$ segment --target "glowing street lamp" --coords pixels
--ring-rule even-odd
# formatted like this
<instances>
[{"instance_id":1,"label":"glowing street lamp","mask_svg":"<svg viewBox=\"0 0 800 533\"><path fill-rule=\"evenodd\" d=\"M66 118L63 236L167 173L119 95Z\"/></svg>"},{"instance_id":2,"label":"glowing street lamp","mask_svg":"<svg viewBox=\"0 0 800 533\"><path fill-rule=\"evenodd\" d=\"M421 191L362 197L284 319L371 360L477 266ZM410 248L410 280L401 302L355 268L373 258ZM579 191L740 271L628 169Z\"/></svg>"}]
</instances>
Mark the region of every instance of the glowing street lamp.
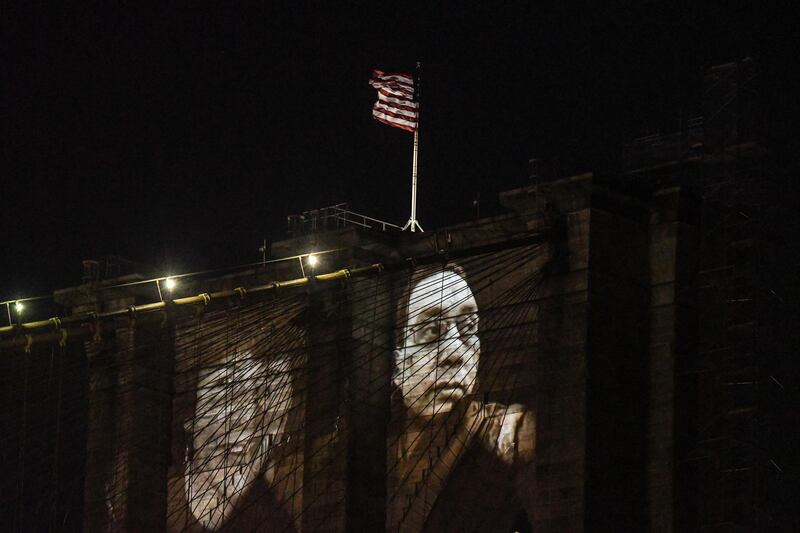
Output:
<instances>
[{"instance_id":1,"label":"glowing street lamp","mask_svg":"<svg viewBox=\"0 0 800 533\"><path fill-rule=\"evenodd\" d=\"M318 257L314 254L309 254L307 257L307 262L309 266L313 268L316 267L319 261Z\"/></svg>"},{"instance_id":2,"label":"glowing street lamp","mask_svg":"<svg viewBox=\"0 0 800 533\"><path fill-rule=\"evenodd\" d=\"M170 277L166 277L164 278L157 278L155 279L157 290L158 290L159 300L163 302L164 300L162 292L162 282L164 288L171 292L178 286L176 280Z\"/></svg>"},{"instance_id":3,"label":"glowing street lamp","mask_svg":"<svg viewBox=\"0 0 800 533\"><path fill-rule=\"evenodd\" d=\"M13 305L17 314L21 314L24 310L25 306L22 302L18 301Z\"/></svg>"}]
</instances>

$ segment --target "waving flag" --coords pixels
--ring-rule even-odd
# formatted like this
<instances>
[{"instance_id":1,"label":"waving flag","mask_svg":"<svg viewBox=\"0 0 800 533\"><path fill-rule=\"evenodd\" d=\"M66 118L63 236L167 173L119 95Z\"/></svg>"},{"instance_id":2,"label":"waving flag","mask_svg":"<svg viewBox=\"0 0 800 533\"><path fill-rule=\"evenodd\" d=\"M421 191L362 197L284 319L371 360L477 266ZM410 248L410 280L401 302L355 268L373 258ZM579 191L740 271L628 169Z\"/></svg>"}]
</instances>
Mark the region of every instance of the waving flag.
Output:
<instances>
[{"instance_id":1,"label":"waving flag","mask_svg":"<svg viewBox=\"0 0 800 533\"><path fill-rule=\"evenodd\" d=\"M414 79L411 75L403 73L389 73L375 69L369 82L378 92L378 100L373 107L373 118L385 124L412 132L416 131L418 126L418 104L415 100L414 87Z\"/></svg>"}]
</instances>

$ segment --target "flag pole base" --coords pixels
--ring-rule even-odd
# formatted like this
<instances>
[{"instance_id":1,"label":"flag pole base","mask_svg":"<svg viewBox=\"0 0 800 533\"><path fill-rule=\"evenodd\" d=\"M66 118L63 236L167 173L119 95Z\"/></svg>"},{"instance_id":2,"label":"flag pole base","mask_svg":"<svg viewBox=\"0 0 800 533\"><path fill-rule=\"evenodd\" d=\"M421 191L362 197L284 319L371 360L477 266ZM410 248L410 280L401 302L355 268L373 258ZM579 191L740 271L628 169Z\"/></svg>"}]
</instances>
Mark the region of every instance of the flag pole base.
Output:
<instances>
[{"instance_id":1,"label":"flag pole base","mask_svg":"<svg viewBox=\"0 0 800 533\"><path fill-rule=\"evenodd\" d=\"M404 231L408 229L412 232L415 232L417 228L420 232L424 232L424 231L417 220L413 218L410 218L404 226L403 225L402 231Z\"/></svg>"}]
</instances>

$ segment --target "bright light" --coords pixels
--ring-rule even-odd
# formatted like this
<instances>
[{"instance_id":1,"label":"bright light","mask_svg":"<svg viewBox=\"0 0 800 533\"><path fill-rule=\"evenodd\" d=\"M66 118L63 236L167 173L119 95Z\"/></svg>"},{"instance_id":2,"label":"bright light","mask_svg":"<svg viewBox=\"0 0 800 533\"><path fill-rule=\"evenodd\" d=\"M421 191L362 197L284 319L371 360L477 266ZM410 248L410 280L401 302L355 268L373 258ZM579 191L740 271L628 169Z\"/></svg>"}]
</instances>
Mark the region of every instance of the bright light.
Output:
<instances>
[{"instance_id":1,"label":"bright light","mask_svg":"<svg viewBox=\"0 0 800 533\"><path fill-rule=\"evenodd\" d=\"M14 303L14 305L16 313L21 313L24 309L25 307L23 303L18 301Z\"/></svg>"},{"instance_id":2,"label":"bright light","mask_svg":"<svg viewBox=\"0 0 800 533\"><path fill-rule=\"evenodd\" d=\"M314 267L318 264L318 258L315 254L311 254L307 256L307 262L309 266Z\"/></svg>"},{"instance_id":3,"label":"bright light","mask_svg":"<svg viewBox=\"0 0 800 533\"><path fill-rule=\"evenodd\" d=\"M177 286L176 281L172 278L166 278L165 282L165 286L168 290L172 290Z\"/></svg>"}]
</instances>

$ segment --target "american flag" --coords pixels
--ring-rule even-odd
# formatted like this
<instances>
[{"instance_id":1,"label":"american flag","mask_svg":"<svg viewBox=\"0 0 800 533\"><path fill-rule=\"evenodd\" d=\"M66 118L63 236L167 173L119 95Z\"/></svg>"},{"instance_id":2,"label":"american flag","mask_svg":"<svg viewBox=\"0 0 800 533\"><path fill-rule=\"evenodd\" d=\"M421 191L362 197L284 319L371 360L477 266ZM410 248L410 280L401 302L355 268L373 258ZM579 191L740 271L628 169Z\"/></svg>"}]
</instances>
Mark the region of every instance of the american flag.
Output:
<instances>
[{"instance_id":1,"label":"american flag","mask_svg":"<svg viewBox=\"0 0 800 533\"><path fill-rule=\"evenodd\" d=\"M368 83L378 91L378 100L373 107L373 118L386 124L412 132L416 131L418 126L418 103L414 101L414 80L411 75L403 73L391 73L373 69L372 77Z\"/></svg>"}]
</instances>

